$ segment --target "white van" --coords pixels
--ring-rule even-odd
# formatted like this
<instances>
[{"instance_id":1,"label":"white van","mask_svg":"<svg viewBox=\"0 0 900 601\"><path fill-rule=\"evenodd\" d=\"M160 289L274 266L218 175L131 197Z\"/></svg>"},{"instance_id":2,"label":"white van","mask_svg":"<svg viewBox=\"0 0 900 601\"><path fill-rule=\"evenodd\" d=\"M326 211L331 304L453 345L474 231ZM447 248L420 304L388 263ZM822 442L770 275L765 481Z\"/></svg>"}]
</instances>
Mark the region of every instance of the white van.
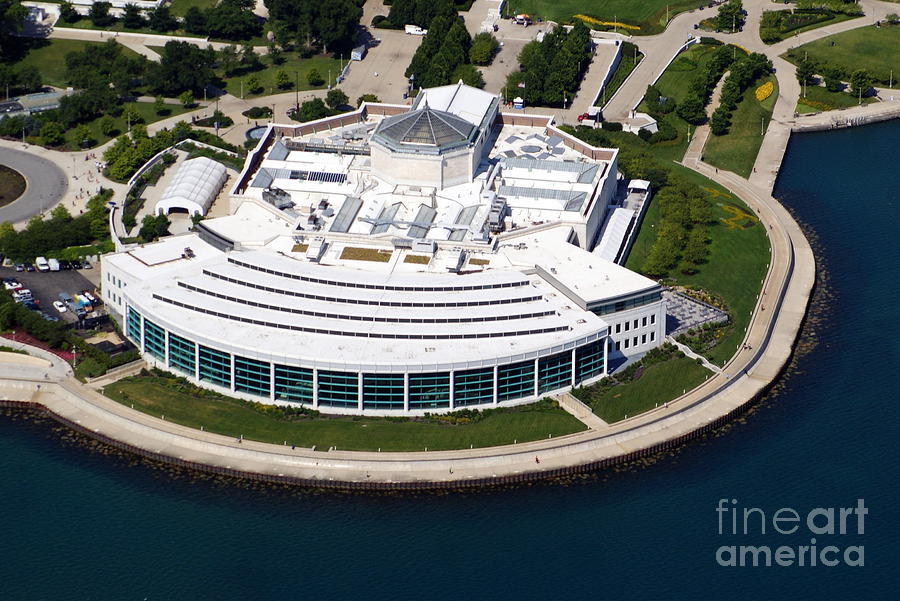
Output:
<instances>
[{"instance_id":1,"label":"white van","mask_svg":"<svg viewBox=\"0 0 900 601\"><path fill-rule=\"evenodd\" d=\"M58 260L53 258L49 258L51 259L48 259L48 264L50 271L56 272L60 271L60 264Z\"/></svg>"},{"instance_id":2,"label":"white van","mask_svg":"<svg viewBox=\"0 0 900 601\"><path fill-rule=\"evenodd\" d=\"M39 272L46 272L50 271L50 265L45 257L37 257L35 260L35 265Z\"/></svg>"}]
</instances>

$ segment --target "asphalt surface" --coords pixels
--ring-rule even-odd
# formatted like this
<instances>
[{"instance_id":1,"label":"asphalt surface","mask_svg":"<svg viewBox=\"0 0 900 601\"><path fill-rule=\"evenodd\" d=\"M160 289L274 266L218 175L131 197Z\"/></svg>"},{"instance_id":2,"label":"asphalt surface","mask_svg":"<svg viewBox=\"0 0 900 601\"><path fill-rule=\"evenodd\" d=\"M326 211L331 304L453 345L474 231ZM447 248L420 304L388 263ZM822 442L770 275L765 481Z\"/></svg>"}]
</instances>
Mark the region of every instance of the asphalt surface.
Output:
<instances>
[{"instance_id":1,"label":"asphalt surface","mask_svg":"<svg viewBox=\"0 0 900 601\"><path fill-rule=\"evenodd\" d=\"M33 298L38 300L42 311L68 322L73 322L77 319L70 311L60 314L53 306L53 302L59 300L59 293L64 292L71 296L84 290L89 290L93 294L95 287L79 270L65 270L57 272L16 272L14 268L4 266L0 271L0 278L15 278L26 288L31 290Z\"/></svg>"},{"instance_id":2,"label":"asphalt surface","mask_svg":"<svg viewBox=\"0 0 900 601\"><path fill-rule=\"evenodd\" d=\"M0 209L0 222L6 221L14 223L26 220L51 208L64 196L68 188L68 182L66 174L52 162L35 154L0 147L0 164L5 165L19 172L25 177L27 184L26 191L19 199Z\"/></svg>"}]
</instances>

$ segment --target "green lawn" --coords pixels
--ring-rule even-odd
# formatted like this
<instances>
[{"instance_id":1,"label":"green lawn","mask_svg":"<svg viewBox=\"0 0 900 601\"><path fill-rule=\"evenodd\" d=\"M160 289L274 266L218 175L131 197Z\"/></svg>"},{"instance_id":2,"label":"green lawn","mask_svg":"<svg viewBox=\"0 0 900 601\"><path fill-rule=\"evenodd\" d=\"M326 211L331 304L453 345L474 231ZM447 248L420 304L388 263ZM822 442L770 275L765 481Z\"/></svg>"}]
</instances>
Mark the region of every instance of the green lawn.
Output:
<instances>
[{"instance_id":1,"label":"green lawn","mask_svg":"<svg viewBox=\"0 0 900 601\"><path fill-rule=\"evenodd\" d=\"M179 392L171 382L175 379L138 376L121 380L105 387L103 392L112 399L154 416L187 426L235 437L242 435L247 439L279 444L284 443L326 450L333 446L341 450L398 451L446 450L503 445L563 435L584 430L584 425L562 409L545 402L514 408L494 410L478 422L457 425L399 418L312 417L288 418L254 409L251 404L225 397L209 398L215 396L204 393L199 394L190 386Z\"/></svg>"},{"instance_id":2,"label":"green lawn","mask_svg":"<svg viewBox=\"0 0 900 601\"><path fill-rule=\"evenodd\" d=\"M802 93L798 101L796 111L801 114L825 111L856 106L859 104L859 98L847 92L830 92L825 87L819 86L807 86L805 98ZM873 97L863 97L861 103L866 104L878 101Z\"/></svg>"},{"instance_id":3,"label":"green lawn","mask_svg":"<svg viewBox=\"0 0 900 601\"><path fill-rule=\"evenodd\" d=\"M708 228L710 239L708 260L695 275L686 275L674 270L671 275L677 284L699 287L721 297L730 307L735 326L706 356L712 361L720 365L732 356L741 342L770 260L768 239L763 228L747 206L738 198L711 180L683 166L671 164L673 171L702 187L708 194L707 198L713 208L713 214L717 221ZM655 239L656 229L660 216L658 205L651 201L638 236L626 263L627 268L638 271Z\"/></svg>"},{"instance_id":4,"label":"green lawn","mask_svg":"<svg viewBox=\"0 0 900 601\"><path fill-rule=\"evenodd\" d=\"M227 93L241 98L241 81L244 80L243 98L249 98L293 91L295 86L284 89L278 89L275 84L275 75L280 70L284 70L290 77L292 82L299 80L299 90L320 89L326 87L330 72L332 82L340 74L341 66L341 60L324 56L317 56L306 59L299 58L295 53L284 53L285 61L280 65L273 65L269 56L263 56L261 59L266 68L239 76L235 76L225 79ZM327 83L316 87L308 85L307 76L312 69L317 69L322 77ZM257 78L262 87L261 91L256 94L251 94L245 84L251 75Z\"/></svg>"},{"instance_id":5,"label":"green lawn","mask_svg":"<svg viewBox=\"0 0 900 601\"><path fill-rule=\"evenodd\" d=\"M166 35L186 37L195 37L199 39L205 39L205 36L188 33L182 30L166 32L162 32L154 30L147 26L136 29L126 28L121 20L118 20L110 26L95 26L89 18L85 17L73 23L66 23L60 19L54 27L63 28L85 29L92 30L116 32L127 32L157 35Z\"/></svg>"},{"instance_id":6,"label":"green lawn","mask_svg":"<svg viewBox=\"0 0 900 601\"><path fill-rule=\"evenodd\" d=\"M830 19L808 25L785 32L778 32L779 39L763 40L768 46L801 33L822 27L836 24L845 21L858 18L862 15L849 15L842 13L833 13ZM789 12L787 11L774 11L777 12Z\"/></svg>"},{"instance_id":7,"label":"green lawn","mask_svg":"<svg viewBox=\"0 0 900 601\"><path fill-rule=\"evenodd\" d=\"M81 52L86 46L99 44L99 42L91 42L78 40L52 39L53 40L28 41L32 46L19 62L24 65L32 65L40 71L44 84L60 87L66 87L68 83L66 72L65 56L71 52ZM132 50L122 47L123 54L132 58L138 56Z\"/></svg>"},{"instance_id":8,"label":"green lawn","mask_svg":"<svg viewBox=\"0 0 900 601\"><path fill-rule=\"evenodd\" d=\"M644 56L636 46L628 42L624 42L622 56L620 61L608 83L595 100L593 105L600 106L604 106L606 101L610 99L642 60Z\"/></svg>"},{"instance_id":9,"label":"green lawn","mask_svg":"<svg viewBox=\"0 0 900 601\"><path fill-rule=\"evenodd\" d=\"M697 364L695 360L685 357L674 357L662 362L654 364L644 370L638 379L611 387L585 388L577 392L578 398L590 406L599 417L608 422L615 422L654 408L682 395L684 391L693 389L711 375L710 371Z\"/></svg>"},{"instance_id":10,"label":"green lawn","mask_svg":"<svg viewBox=\"0 0 900 601\"><path fill-rule=\"evenodd\" d=\"M126 105L134 108L144 118L144 124L148 124L187 112L195 109L186 109L181 105L164 105L168 113L161 115L157 115L154 108L154 103L148 102L137 102ZM113 117L117 131L111 136L103 135L99 127L100 118L87 123L93 135L95 141L92 147L98 146L127 131L128 124L124 117ZM73 150L77 148L80 141L73 137L73 129L66 133L67 147Z\"/></svg>"},{"instance_id":11,"label":"green lawn","mask_svg":"<svg viewBox=\"0 0 900 601\"><path fill-rule=\"evenodd\" d=\"M705 69L717 46L701 44L694 44L678 56L663 73L654 85L659 89L661 95L672 98L679 104L690 93L692 80ZM657 143L652 148L652 152L662 160L667 161L681 161L689 145L688 131L695 131L695 127L691 126L673 111L660 117L671 125L678 133L678 137L673 140ZM638 111L647 111L647 104L643 103L638 107Z\"/></svg>"},{"instance_id":12,"label":"green lawn","mask_svg":"<svg viewBox=\"0 0 900 601\"><path fill-rule=\"evenodd\" d=\"M171 14L177 17L183 17L188 10L193 7L196 7L202 10L211 8L217 4L217 0L171 0L169 5Z\"/></svg>"},{"instance_id":13,"label":"green lawn","mask_svg":"<svg viewBox=\"0 0 900 601\"><path fill-rule=\"evenodd\" d=\"M562 23L571 23L574 14L587 15L604 21L617 22L640 26L640 30L629 30L629 33L643 35L659 33L664 29L667 5L670 19L681 12L703 6L709 3L698 0L625 0L511 0L506 9L510 15L526 13L534 18L539 17Z\"/></svg>"},{"instance_id":14,"label":"green lawn","mask_svg":"<svg viewBox=\"0 0 900 601\"><path fill-rule=\"evenodd\" d=\"M732 115L732 124L727 134L720 136L710 135L703 150L704 161L719 168L732 171L745 178L750 175L763 138L763 133L771 117L774 104L778 93L777 82L773 74L758 80L746 90ZM755 89L769 80L776 86L774 92L762 102L758 101L755 96Z\"/></svg>"},{"instance_id":15,"label":"green lawn","mask_svg":"<svg viewBox=\"0 0 900 601\"><path fill-rule=\"evenodd\" d=\"M867 26L823 38L800 46L782 56L794 64L808 55L811 60L833 66L850 73L858 69L866 69L873 77L886 84L890 81L890 69L894 69L895 83L900 67L900 26L885 26L881 27Z\"/></svg>"}]
</instances>

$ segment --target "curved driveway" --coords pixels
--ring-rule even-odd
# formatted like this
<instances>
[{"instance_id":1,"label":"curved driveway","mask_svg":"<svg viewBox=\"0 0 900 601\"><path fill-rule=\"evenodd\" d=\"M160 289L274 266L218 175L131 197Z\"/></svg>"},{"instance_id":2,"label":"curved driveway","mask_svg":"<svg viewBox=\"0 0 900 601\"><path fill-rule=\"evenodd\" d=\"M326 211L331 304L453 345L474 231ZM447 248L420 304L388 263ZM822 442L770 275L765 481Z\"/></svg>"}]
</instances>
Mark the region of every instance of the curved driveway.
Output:
<instances>
[{"instance_id":1,"label":"curved driveway","mask_svg":"<svg viewBox=\"0 0 900 601\"><path fill-rule=\"evenodd\" d=\"M66 174L53 162L37 155L13 149L0 147L0 163L17 171L25 177L27 184L26 191L19 199L0 209L0 222L7 221L13 223L24 221L48 209L58 202L67 193L68 183Z\"/></svg>"}]
</instances>

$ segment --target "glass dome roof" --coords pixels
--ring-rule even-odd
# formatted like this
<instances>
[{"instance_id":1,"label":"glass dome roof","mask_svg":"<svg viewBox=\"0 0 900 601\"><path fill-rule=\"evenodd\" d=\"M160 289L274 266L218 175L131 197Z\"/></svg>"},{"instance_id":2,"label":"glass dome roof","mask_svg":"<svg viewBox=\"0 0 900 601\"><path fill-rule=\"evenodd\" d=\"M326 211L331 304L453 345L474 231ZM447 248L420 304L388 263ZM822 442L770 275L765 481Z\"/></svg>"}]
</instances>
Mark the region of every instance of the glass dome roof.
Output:
<instances>
[{"instance_id":1,"label":"glass dome roof","mask_svg":"<svg viewBox=\"0 0 900 601\"><path fill-rule=\"evenodd\" d=\"M386 141L404 145L408 144L432 146L442 148L464 144L468 142L472 133L477 128L467 121L450 113L431 109L427 105L423 108L384 119L376 130L376 136Z\"/></svg>"}]
</instances>

